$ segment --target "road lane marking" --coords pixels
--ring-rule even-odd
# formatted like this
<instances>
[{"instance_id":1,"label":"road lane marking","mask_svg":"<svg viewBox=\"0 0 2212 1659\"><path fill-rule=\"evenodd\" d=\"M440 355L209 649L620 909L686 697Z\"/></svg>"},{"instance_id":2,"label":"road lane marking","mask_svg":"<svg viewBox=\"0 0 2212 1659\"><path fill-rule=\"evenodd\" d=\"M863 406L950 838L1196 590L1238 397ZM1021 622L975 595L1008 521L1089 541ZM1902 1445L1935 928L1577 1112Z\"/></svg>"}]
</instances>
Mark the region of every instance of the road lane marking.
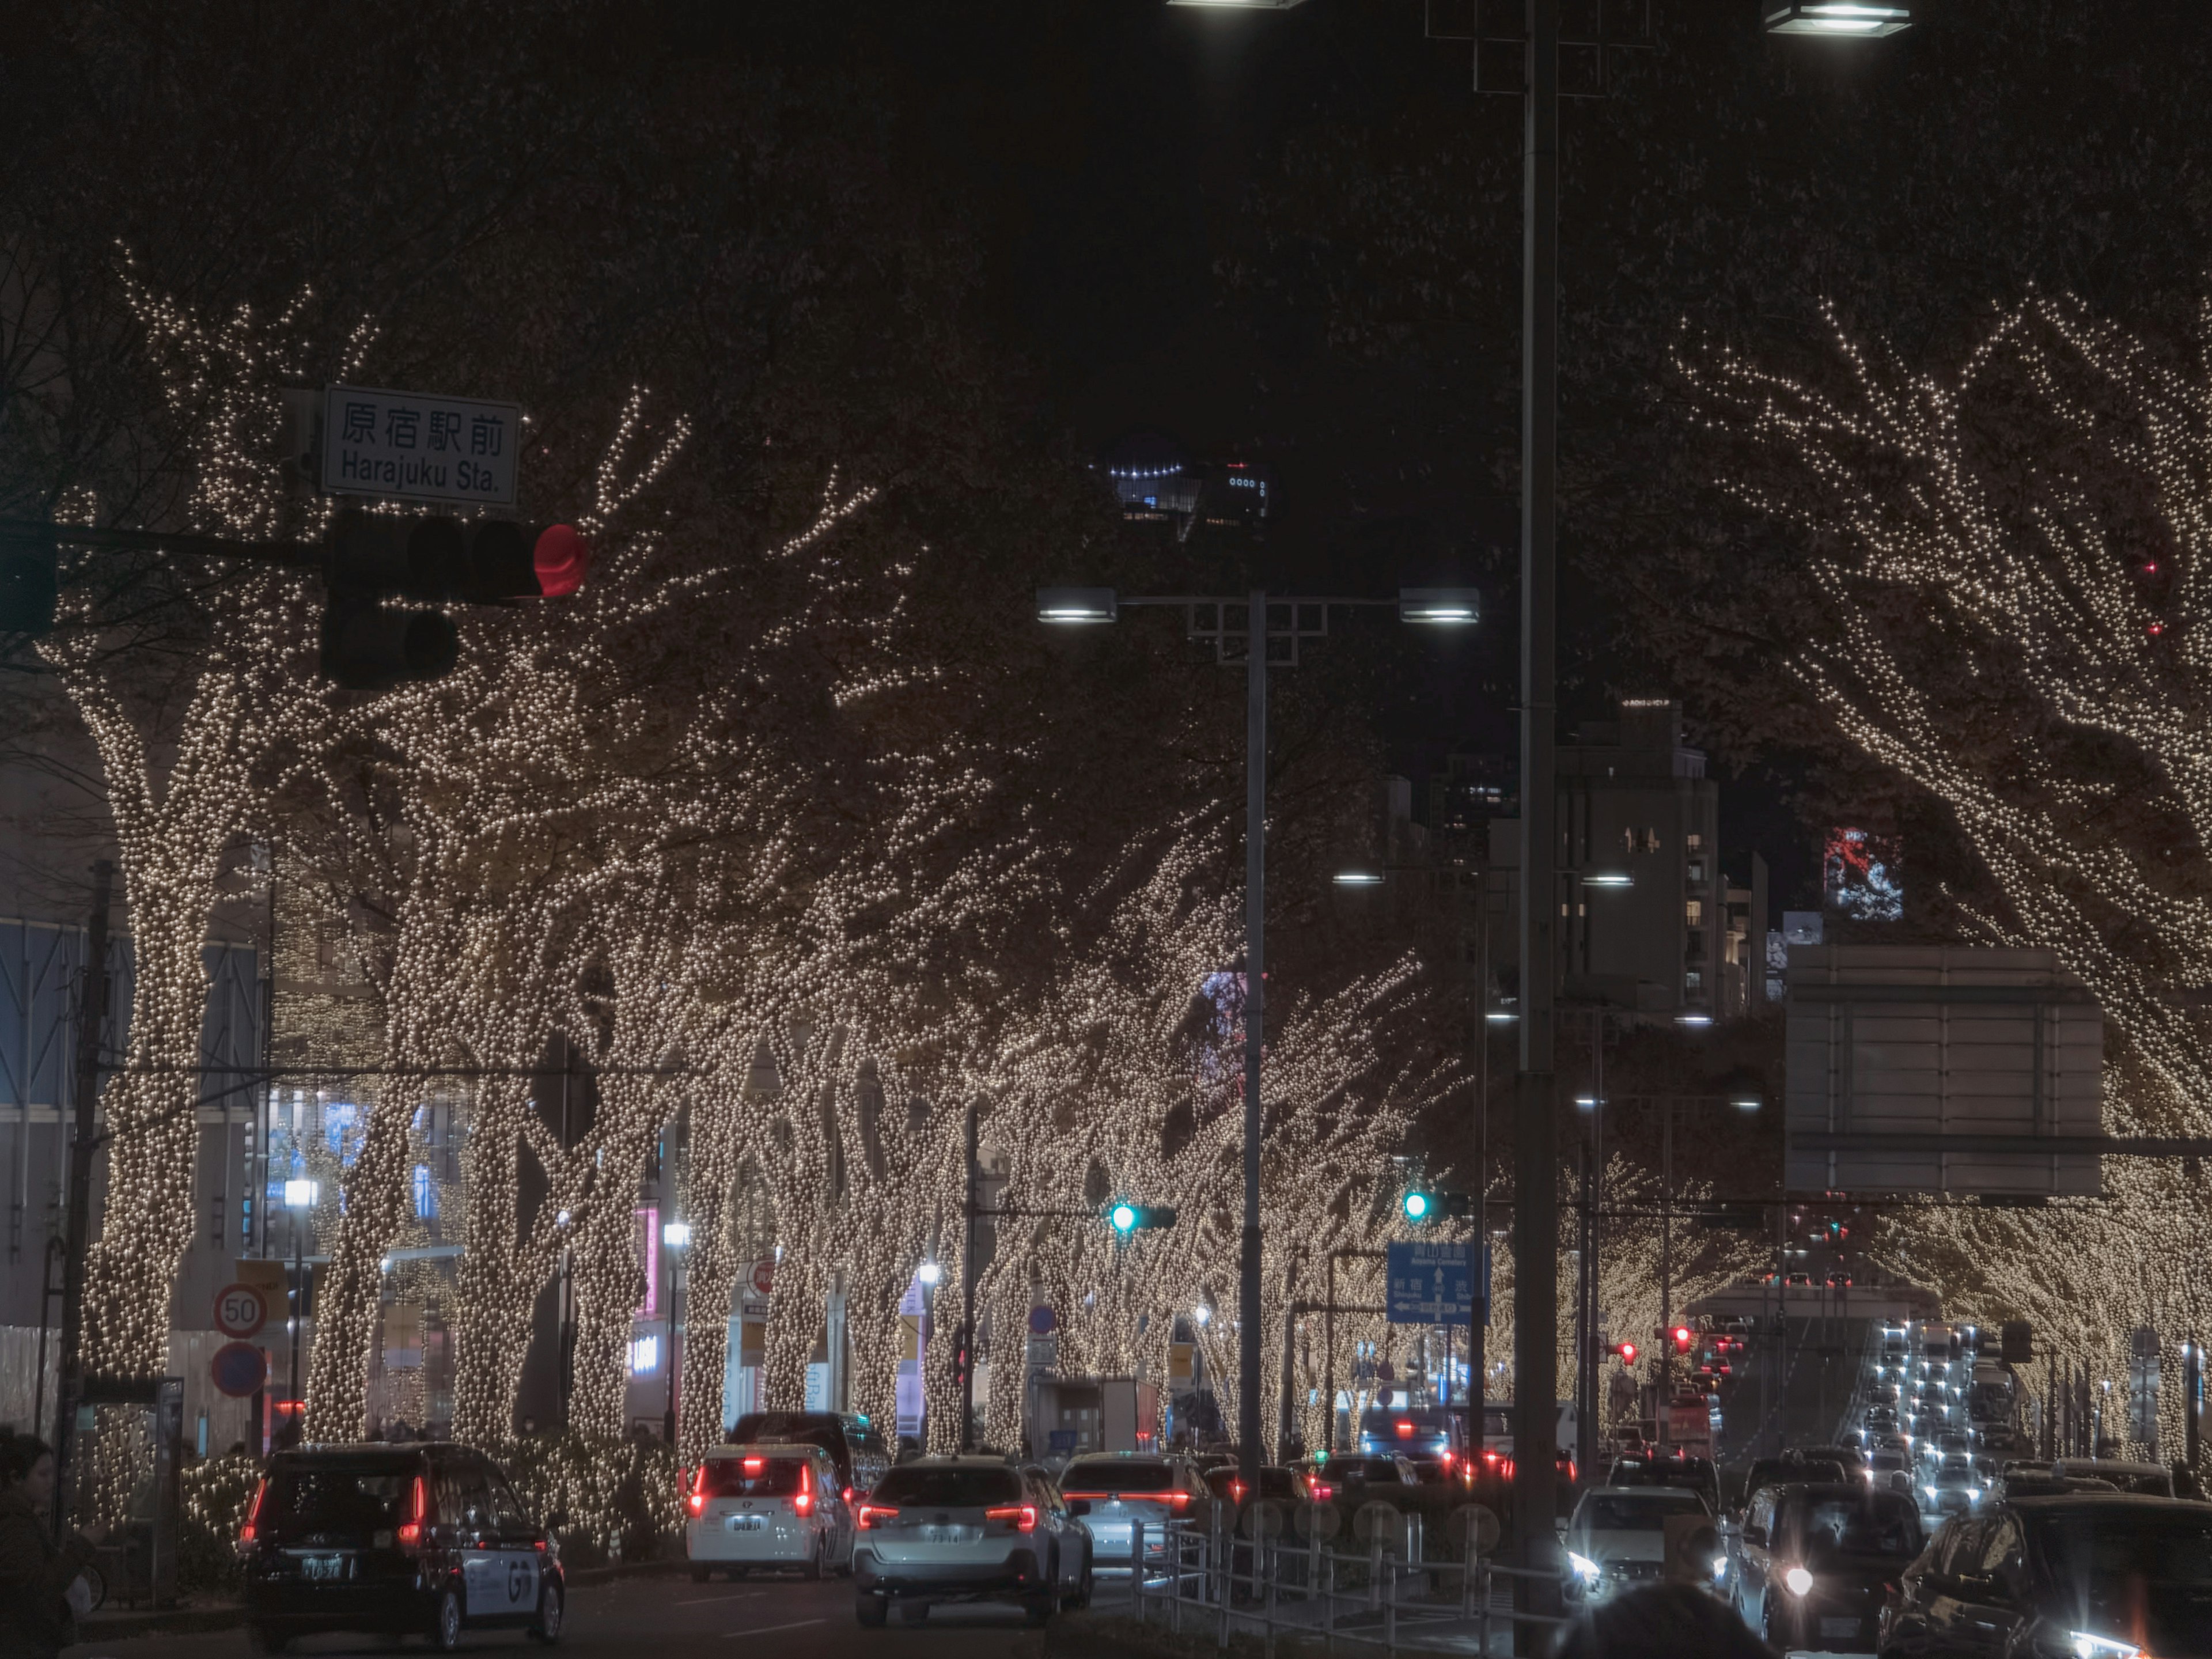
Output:
<instances>
[{"instance_id":1,"label":"road lane marking","mask_svg":"<svg viewBox=\"0 0 2212 1659\"><path fill-rule=\"evenodd\" d=\"M748 1599L765 1594L763 1590L728 1592L720 1595L680 1601L673 1605L681 1606L691 1606L725 1602L739 1599Z\"/></svg>"},{"instance_id":2,"label":"road lane marking","mask_svg":"<svg viewBox=\"0 0 2212 1659\"><path fill-rule=\"evenodd\" d=\"M763 1627L758 1627L726 1632L726 1638L732 1638L770 1633L824 1624L828 1621L824 1617Z\"/></svg>"}]
</instances>

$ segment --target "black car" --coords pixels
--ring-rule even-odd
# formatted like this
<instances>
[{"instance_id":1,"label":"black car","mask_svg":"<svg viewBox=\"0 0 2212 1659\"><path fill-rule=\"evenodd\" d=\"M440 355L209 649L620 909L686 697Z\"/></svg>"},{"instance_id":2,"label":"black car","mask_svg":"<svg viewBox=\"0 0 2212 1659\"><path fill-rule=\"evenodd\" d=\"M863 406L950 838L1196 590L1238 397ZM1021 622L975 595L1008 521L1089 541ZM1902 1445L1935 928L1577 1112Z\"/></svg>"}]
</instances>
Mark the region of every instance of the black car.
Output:
<instances>
[{"instance_id":1,"label":"black car","mask_svg":"<svg viewBox=\"0 0 2212 1659\"><path fill-rule=\"evenodd\" d=\"M453 1444L320 1446L275 1455L252 1499L238 1544L249 1637L257 1650L276 1651L295 1635L332 1630L427 1635L440 1651L457 1647L465 1628L520 1627L549 1645L562 1633L566 1588L554 1540L525 1510L498 1468L475 1450Z\"/></svg>"},{"instance_id":2,"label":"black car","mask_svg":"<svg viewBox=\"0 0 2212 1659\"><path fill-rule=\"evenodd\" d=\"M1718 1474L1710 1459L1654 1450L1638 1454L1623 1454L1606 1474L1602 1484L1615 1487L1659 1486L1679 1487L1698 1492L1705 1498L1709 1510L1717 1516L1722 1508Z\"/></svg>"},{"instance_id":3,"label":"black car","mask_svg":"<svg viewBox=\"0 0 2212 1659\"><path fill-rule=\"evenodd\" d=\"M1950 1656L2083 1656L2085 1659L2204 1659L2212 1654L2212 1504L2113 1492L2012 1498L1946 1522L1926 1553L1907 1570L1882 1625L1879 1650L1885 1659L1933 1659Z\"/></svg>"},{"instance_id":4,"label":"black car","mask_svg":"<svg viewBox=\"0 0 2212 1659\"><path fill-rule=\"evenodd\" d=\"M1869 1490L1863 1481L1845 1480L1771 1486L1754 1498L1742 1525L1735 1594L1745 1621L1778 1650L1865 1651L1871 1650L1888 1589L1924 1547L1917 1510L1908 1495Z\"/></svg>"},{"instance_id":5,"label":"black car","mask_svg":"<svg viewBox=\"0 0 2212 1659\"><path fill-rule=\"evenodd\" d=\"M1763 1488L1782 1484L1814 1482L1842 1483L1849 1478L1844 1466L1832 1460L1809 1460L1794 1450L1779 1457L1754 1459L1747 1473L1743 1491L1743 1504L1747 1510Z\"/></svg>"},{"instance_id":6,"label":"black car","mask_svg":"<svg viewBox=\"0 0 2212 1659\"><path fill-rule=\"evenodd\" d=\"M759 1412L741 1416L726 1439L728 1443L792 1443L817 1445L829 1452L836 1468L846 1502L870 1492L892 1462L880 1432L864 1414L830 1412Z\"/></svg>"}]
</instances>

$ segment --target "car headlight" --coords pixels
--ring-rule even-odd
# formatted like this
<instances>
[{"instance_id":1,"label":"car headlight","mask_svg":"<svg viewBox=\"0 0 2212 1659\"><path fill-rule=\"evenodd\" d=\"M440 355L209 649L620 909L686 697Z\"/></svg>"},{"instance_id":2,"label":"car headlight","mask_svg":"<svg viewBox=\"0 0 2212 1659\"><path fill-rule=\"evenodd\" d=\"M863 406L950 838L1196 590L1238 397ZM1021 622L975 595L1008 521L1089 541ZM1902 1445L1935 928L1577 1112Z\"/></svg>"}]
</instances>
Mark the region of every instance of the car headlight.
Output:
<instances>
[{"instance_id":1,"label":"car headlight","mask_svg":"<svg viewBox=\"0 0 2212 1659\"><path fill-rule=\"evenodd\" d=\"M2084 1632L2073 1632L2069 1634L2075 1659L2138 1659L2144 1650L2137 1645Z\"/></svg>"},{"instance_id":2,"label":"car headlight","mask_svg":"<svg viewBox=\"0 0 2212 1659\"><path fill-rule=\"evenodd\" d=\"M1814 1577L1807 1568L1802 1565L1792 1565L1783 1575L1784 1585L1792 1594L1802 1598L1808 1594L1814 1587Z\"/></svg>"},{"instance_id":3,"label":"car headlight","mask_svg":"<svg viewBox=\"0 0 2212 1659\"><path fill-rule=\"evenodd\" d=\"M1569 1552L1567 1559L1574 1571L1588 1583L1595 1586L1602 1577L1602 1570L1598 1563L1579 1553Z\"/></svg>"},{"instance_id":4,"label":"car headlight","mask_svg":"<svg viewBox=\"0 0 2212 1659\"><path fill-rule=\"evenodd\" d=\"M1933 1485L1923 1485L1923 1491L1931 1498L1937 1497L1937 1488Z\"/></svg>"},{"instance_id":5,"label":"car headlight","mask_svg":"<svg viewBox=\"0 0 2212 1659\"><path fill-rule=\"evenodd\" d=\"M1726 1577L1729 1563L1725 1554L1714 1557L1712 1563L1712 1577L1717 1581L1722 1580Z\"/></svg>"},{"instance_id":6,"label":"car headlight","mask_svg":"<svg viewBox=\"0 0 2212 1659\"><path fill-rule=\"evenodd\" d=\"M1978 1500L1982 1495L1982 1489L1978 1486L1967 1488L1968 1495L1971 1499Z\"/></svg>"}]
</instances>

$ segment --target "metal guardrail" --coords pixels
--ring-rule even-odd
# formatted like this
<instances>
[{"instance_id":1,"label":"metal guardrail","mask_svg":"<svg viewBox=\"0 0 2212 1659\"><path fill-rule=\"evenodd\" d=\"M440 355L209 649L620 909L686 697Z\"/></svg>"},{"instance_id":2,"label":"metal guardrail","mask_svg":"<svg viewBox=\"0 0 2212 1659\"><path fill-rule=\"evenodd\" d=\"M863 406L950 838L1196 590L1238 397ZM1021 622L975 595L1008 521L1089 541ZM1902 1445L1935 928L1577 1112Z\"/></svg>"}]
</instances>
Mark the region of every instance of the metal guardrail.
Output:
<instances>
[{"instance_id":1,"label":"metal guardrail","mask_svg":"<svg viewBox=\"0 0 2212 1659\"><path fill-rule=\"evenodd\" d=\"M1422 1517L1410 1513L1394 1541L1376 1532L1364 1554L1340 1553L1321 1538L1239 1537L1223 1528L1204 1532L1171 1524L1152 1540L1141 1522L1132 1529L1131 1601L1140 1625L1159 1619L1171 1633L1201 1633L1211 1623L1218 1649L1227 1649L1233 1631L1257 1634L1273 1659L1279 1634L1319 1639L1331 1654L1344 1642L1391 1653L1493 1653L1493 1637L1504 1632L1503 1653L1514 1651L1514 1628L1523 1624L1549 1632L1568 1620L1498 1605L1498 1590L1516 1579L1549 1577L1532 1570L1507 1566L1480 1553L1472 1528L1462 1560L1424 1560ZM1455 1579L1459 1594L1447 1598L1435 1594Z\"/></svg>"}]
</instances>

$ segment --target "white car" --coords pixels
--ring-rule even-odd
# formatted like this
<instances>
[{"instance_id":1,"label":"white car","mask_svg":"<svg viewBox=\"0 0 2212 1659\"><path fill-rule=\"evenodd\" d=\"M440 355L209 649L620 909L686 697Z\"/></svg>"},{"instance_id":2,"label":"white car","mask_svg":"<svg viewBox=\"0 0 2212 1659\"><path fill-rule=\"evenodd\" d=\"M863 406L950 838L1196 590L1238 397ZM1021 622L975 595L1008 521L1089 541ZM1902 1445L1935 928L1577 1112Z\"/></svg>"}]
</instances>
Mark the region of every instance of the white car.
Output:
<instances>
[{"instance_id":1,"label":"white car","mask_svg":"<svg viewBox=\"0 0 2212 1659\"><path fill-rule=\"evenodd\" d=\"M733 1579L757 1567L796 1568L806 1578L850 1569L855 1528L829 1453L817 1446L783 1442L715 1447L694 1473L686 1492L686 1551L695 1581L703 1582L718 1568Z\"/></svg>"},{"instance_id":2,"label":"white car","mask_svg":"<svg viewBox=\"0 0 2212 1659\"><path fill-rule=\"evenodd\" d=\"M1586 1605L1665 1577L1667 1559L1667 1523L1671 1516L1694 1516L1711 1525L1712 1514L1701 1493L1684 1486L1599 1487L1584 1492L1576 1507L1567 1531L1568 1601ZM1717 1528L1711 1559L1721 1559Z\"/></svg>"}]
</instances>

